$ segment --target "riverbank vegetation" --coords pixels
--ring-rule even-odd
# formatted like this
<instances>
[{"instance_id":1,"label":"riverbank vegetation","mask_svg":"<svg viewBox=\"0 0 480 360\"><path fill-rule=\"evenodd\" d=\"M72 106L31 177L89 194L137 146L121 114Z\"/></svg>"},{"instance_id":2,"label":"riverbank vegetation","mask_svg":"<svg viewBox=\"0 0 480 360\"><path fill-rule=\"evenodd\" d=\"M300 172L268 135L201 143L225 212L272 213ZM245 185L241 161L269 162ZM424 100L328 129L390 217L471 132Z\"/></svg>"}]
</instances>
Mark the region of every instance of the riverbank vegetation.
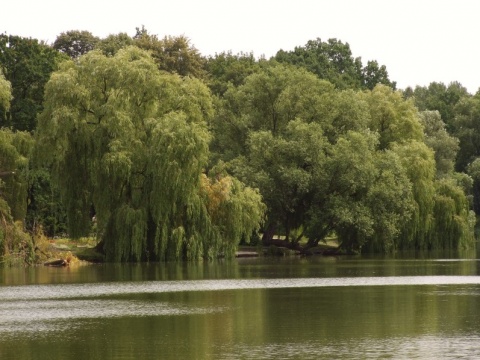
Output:
<instances>
[{"instance_id":1,"label":"riverbank vegetation","mask_svg":"<svg viewBox=\"0 0 480 360\"><path fill-rule=\"evenodd\" d=\"M108 261L149 261L233 257L239 244L253 242L266 246L282 246L305 254L312 253L328 238L335 237L341 253L390 252L407 249L451 249L475 247L474 227L480 208L480 94L469 94L460 83L440 84L397 90L384 65L353 57L349 45L335 39L311 41L290 51L279 50L271 60L248 53L234 54L227 52L205 57L184 36L159 38L141 27L133 37L121 33L101 39L86 31L70 31L60 34L52 45L12 35L0 34L0 255L30 263L39 262L37 235L78 237L94 235L97 251Z\"/></svg>"}]
</instances>

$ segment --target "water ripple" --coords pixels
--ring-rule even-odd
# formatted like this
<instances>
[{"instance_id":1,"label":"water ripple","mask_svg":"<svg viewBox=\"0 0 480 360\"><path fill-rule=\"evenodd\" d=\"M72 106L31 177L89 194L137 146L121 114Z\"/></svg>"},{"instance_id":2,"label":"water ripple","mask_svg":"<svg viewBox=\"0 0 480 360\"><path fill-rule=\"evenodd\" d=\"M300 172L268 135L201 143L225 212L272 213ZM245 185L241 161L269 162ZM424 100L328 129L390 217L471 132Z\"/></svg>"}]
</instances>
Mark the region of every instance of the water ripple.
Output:
<instances>
[{"instance_id":1,"label":"water ripple","mask_svg":"<svg viewBox=\"0 0 480 360\"><path fill-rule=\"evenodd\" d=\"M257 346L238 344L224 353L220 348L220 357L227 360L254 359L300 359L304 360L333 359L419 359L426 360L449 359L478 359L480 355L480 349L477 344L480 339L479 335L467 336L437 336L425 335L423 336L399 338L393 337L388 337L384 339L364 338L357 340L350 339L346 341L341 339L331 343L316 342L284 343L275 343Z\"/></svg>"},{"instance_id":2,"label":"water ripple","mask_svg":"<svg viewBox=\"0 0 480 360\"><path fill-rule=\"evenodd\" d=\"M173 316L216 313L224 311L226 307L210 307L190 306L178 303L158 302L135 300L84 299L80 300L65 299L61 300L53 300L41 299L43 300L10 301L0 302L0 333L2 337L32 334L36 336L67 330L71 330L76 326L83 325L78 320L92 319L96 320L109 318L132 317Z\"/></svg>"},{"instance_id":3,"label":"water ripple","mask_svg":"<svg viewBox=\"0 0 480 360\"><path fill-rule=\"evenodd\" d=\"M357 286L391 286L432 285L462 285L467 284L480 285L480 276L406 276L404 277L360 277L338 278L308 278L286 279L254 279L220 280L166 281L129 282L47 285L10 286L0 287L0 301L21 300L58 299L73 298L83 298L125 294L165 293L178 292L260 289L293 288L332 287Z\"/></svg>"}]
</instances>

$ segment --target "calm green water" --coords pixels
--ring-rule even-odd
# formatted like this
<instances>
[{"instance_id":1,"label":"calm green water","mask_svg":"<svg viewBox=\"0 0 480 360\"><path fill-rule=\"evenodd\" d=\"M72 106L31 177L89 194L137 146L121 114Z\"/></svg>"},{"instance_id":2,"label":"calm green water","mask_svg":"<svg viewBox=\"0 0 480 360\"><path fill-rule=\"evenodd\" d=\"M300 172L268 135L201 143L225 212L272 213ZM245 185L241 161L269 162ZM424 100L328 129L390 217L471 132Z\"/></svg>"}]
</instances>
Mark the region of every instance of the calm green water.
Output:
<instances>
[{"instance_id":1,"label":"calm green water","mask_svg":"<svg viewBox=\"0 0 480 360\"><path fill-rule=\"evenodd\" d=\"M241 259L230 262L190 264L96 265L69 268L50 268L0 269L0 359L217 359L480 359L480 262L478 254L464 254L462 260L454 257L431 258L322 258L294 259Z\"/></svg>"}]
</instances>

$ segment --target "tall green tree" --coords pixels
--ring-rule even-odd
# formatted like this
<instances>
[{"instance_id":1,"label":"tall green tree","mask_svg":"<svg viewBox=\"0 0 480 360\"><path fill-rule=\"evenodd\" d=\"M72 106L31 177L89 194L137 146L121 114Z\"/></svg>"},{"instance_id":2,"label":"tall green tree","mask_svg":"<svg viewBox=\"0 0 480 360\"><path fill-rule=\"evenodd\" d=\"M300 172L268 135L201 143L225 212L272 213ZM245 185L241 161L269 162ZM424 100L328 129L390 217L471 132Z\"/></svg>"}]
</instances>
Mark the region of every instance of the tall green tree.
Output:
<instances>
[{"instance_id":1,"label":"tall green tree","mask_svg":"<svg viewBox=\"0 0 480 360\"><path fill-rule=\"evenodd\" d=\"M411 100L404 101L401 93L383 85L378 85L371 91L364 93L364 99L369 105L371 121L369 125L370 129L379 133L380 137L379 145L380 149L385 149L390 147L392 143L399 143L412 140L423 141L423 130L418 117L418 111Z\"/></svg>"},{"instance_id":2,"label":"tall green tree","mask_svg":"<svg viewBox=\"0 0 480 360\"><path fill-rule=\"evenodd\" d=\"M32 154L27 180L28 180L27 211L25 221L25 225L27 230L33 233L38 233L40 232L49 237L53 237L66 234L67 232L66 217L66 213L61 201L59 190L52 179L51 173L47 167L39 167L31 163L36 161Z\"/></svg>"},{"instance_id":3,"label":"tall green tree","mask_svg":"<svg viewBox=\"0 0 480 360\"><path fill-rule=\"evenodd\" d=\"M249 133L253 131L269 131L275 136L280 135L284 132L288 123L297 118L301 118L305 121L324 120L324 114L328 113L327 106L319 106L323 98L328 97L333 93L333 87L330 83L320 80L313 74L293 66L274 63L264 65L259 71L249 75L241 86L230 88L224 95L218 111L212 120L211 127L214 137L212 144L212 151L220 155L223 160L228 161L240 155L245 154L247 150L246 145Z\"/></svg>"},{"instance_id":4,"label":"tall green tree","mask_svg":"<svg viewBox=\"0 0 480 360\"><path fill-rule=\"evenodd\" d=\"M63 53L67 54L70 58L75 59L87 53L95 48L99 40L99 38L95 36L90 32L85 30L82 31L78 30L69 30L71 31L63 32L57 37L53 44L53 48Z\"/></svg>"},{"instance_id":5,"label":"tall green tree","mask_svg":"<svg viewBox=\"0 0 480 360\"><path fill-rule=\"evenodd\" d=\"M89 228L91 208L95 209L101 246L108 259L118 261L210 256L231 253L242 237L248 239L261 222L263 205L259 194L234 180L224 201L230 201L231 206L224 205L224 221L215 222L209 210L202 174L209 156L207 122L213 112L211 96L206 86L196 79L161 72L148 53L135 47L127 47L110 58L97 51L90 52L75 62L67 62L53 75L46 88L45 109L39 118L38 141L45 159L51 161L55 177L65 199L71 236L80 236Z\"/></svg>"},{"instance_id":6,"label":"tall green tree","mask_svg":"<svg viewBox=\"0 0 480 360\"><path fill-rule=\"evenodd\" d=\"M278 51L274 58L279 62L292 64L304 68L318 76L319 78L327 80L333 84L339 89L372 89L378 84L382 84L395 88L396 83L389 80L387 71L384 65L380 66L377 61L369 61L364 68L360 57L353 57L349 44L336 39L329 39L325 42L318 38L317 39L308 41L306 45L297 47L292 51L286 51L282 50Z\"/></svg>"},{"instance_id":7,"label":"tall green tree","mask_svg":"<svg viewBox=\"0 0 480 360\"><path fill-rule=\"evenodd\" d=\"M95 49L101 50L103 54L107 56L114 56L119 50L124 48L130 46L134 45L134 39L126 33L119 33L117 34L111 34L106 37L101 39L97 43L96 41Z\"/></svg>"},{"instance_id":8,"label":"tall green tree","mask_svg":"<svg viewBox=\"0 0 480 360\"><path fill-rule=\"evenodd\" d=\"M32 140L29 134L22 132L13 132L12 130L3 128L0 132L0 196L5 202L4 206L8 206L8 210L11 214L13 219L23 221L25 214L27 202L26 199L26 175L25 171L28 167L28 159L32 145ZM9 82L5 80L0 71L0 103L4 105L6 110L9 110L11 96L10 93L10 86Z\"/></svg>"},{"instance_id":9,"label":"tall green tree","mask_svg":"<svg viewBox=\"0 0 480 360\"><path fill-rule=\"evenodd\" d=\"M420 121L424 128L425 142L434 152L436 167L437 178L449 176L454 172L455 161L459 147L459 140L451 135L447 132L445 124L442 120L439 111L422 111L420 114Z\"/></svg>"},{"instance_id":10,"label":"tall green tree","mask_svg":"<svg viewBox=\"0 0 480 360\"><path fill-rule=\"evenodd\" d=\"M8 111L10 106L10 102L12 98L11 93L11 85L9 81L5 79L5 78L1 69L0 70L0 106L4 111Z\"/></svg>"},{"instance_id":11,"label":"tall green tree","mask_svg":"<svg viewBox=\"0 0 480 360\"><path fill-rule=\"evenodd\" d=\"M373 90L378 84L382 84L395 89L396 87L396 82L390 81L389 77L388 72L385 65L380 66L376 60L368 61L366 66L362 68L361 75L362 73L362 88L367 89Z\"/></svg>"},{"instance_id":12,"label":"tall green tree","mask_svg":"<svg viewBox=\"0 0 480 360\"><path fill-rule=\"evenodd\" d=\"M33 260L34 254L31 238L24 231L23 221L26 215L27 201L27 180L28 158L33 144L33 140L30 134L25 132L14 132L5 128L0 130L0 257L6 256L10 261L16 260L29 262Z\"/></svg>"},{"instance_id":13,"label":"tall green tree","mask_svg":"<svg viewBox=\"0 0 480 360\"><path fill-rule=\"evenodd\" d=\"M284 234L287 245L296 247L300 238L290 238L291 231L301 229L305 223L307 212L309 210L314 183L314 172L322 168L326 157L325 153L329 144L322 132L321 125L314 123L306 123L300 120L293 120L288 123L284 133L280 136L275 136L269 131L252 131L247 142L247 155L236 159L232 163L235 168L235 172L242 180L259 189L268 208L266 225L263 240L266 244L272 242L272 235L280 233Z\"/></svg>"},{"instance_id":14,"label":"tall green tree","mask_svg":"<svg viewBox=\"0 0 480 360\"><path fill-rule=\"evenodd\" d=\"M315 74L322 79L328 80L340 89L353 88L358 89L361 85L361 59L353 57L349 44L335 39L329 39L325 42L318 38L314 40L309 40L305 46L300 46L289 52L280 49L275 56L275 59L280 62L284 62L303 67Z\"/></svg>"},{"instance_id":15,"label":"tall green tree","mask_svg":"<svg viewBox=\"0 0 480 360\"><path fill-rule=\"evenodd\" d=\"M345 250L360 251L365 243L378 250L388 251L396 247L395 240L413 210L413 198L410 181L396 152L380 148L379 139L383 136L372 129L372 114L376 114L365 94L350 90L338 91L329 83L302 69L273 62L262 66L257 72L247 77L242 85L229 88L224 96L224 106L213 121L215 139L214 144L233 168L235 174L248 184L260 189L268 208L263 240L266 244L271 243L274 234L285 234L285 246L298 247L299 235L308 235L307 248L314 247L332 233L337 233ZM401 96L385 87L376 90L381 93L384 88L385 106L399 112L398 117L407 114L417 121L416 114L410 104L394 106L397 98L404 102ZM408 130L397 124L400 120L394 116L390 121L392 129L390 137L403 135L406 139L413 134L402 134ZM419 133L413 133L421 139L421 127L417 124Z\"/></svg>"},{"instance_id":16,"label":"tall green tree","mask_svg":"<svg viewBox=\"0 0 480 360\"><path fill-rule=\"evenodd\" d=\"M207 58L205 64L205 68L208 74L208 78L207 82L213 94L221 96L225 93L230 86L238 87L243 84L246 78L250 75L259 70L259 61L257 61L252 53L240 53L235 55L230 52L223 52Z\"/></svg>"},{"instance_id":17,"label":"tall green tree","mask_svg":"<svg viewBox=\"0 0 480 360\"><path fill-rule=\"evenodd\" d=\"M0 126L5 127L10 127L17 130L34 131L36 124L36 119L37 115L42 109L44 87L51 74L65 57L56 50L47 45L35 39L21 37L12 35L0 34L0 66L6 79L11 83L12 93L13 98L8 111L0 105Z\"/></svg>"},{"instance_id":18,"label":"tall green tree","mask_svg":"<svg viewBox=\"0 0 480 360\"><path fill-rule=\"evenodd\" d=\"M150 34L142 25L142 28L137 28L137 32L134 37L135 45L142 49L150 51L160 70L163 70L171 73L175 73L182 76L192 76L198 78L205 78L204 66L205 60L198 50L191 44L190 39L185 36L166 36L161 39L156 35Z\"/></svg>"},{"instance_id":19,"label":"tall green tree","mask_svg":"<svg viewBox=\"0 0 480 360\"><path fill-rule=\"evenodd\" d=\"M27 200L27 179L28 161L33 144L33 140L30 134L23 132L14 132L8 129L1 129L1 135L0 171L1 195L6 201L9 206L13 219L18 220L23 222L26 214Z\"/></svg>"},{"instance_id":20,"label":"tall green tree","mask_svg":"<svg viewBox=\"0 0 480 360\"><path fill-rule=\"evenodd\" d=\"M468 165L467 170L468 175L472 178L473 183L472 184L473 205L473 209L476 214L480 214L480 158L477 158Z\"/></svg>"},{"instance_id":21,"label":"tall green tree","mask_svg":"<svg viewBox=\"0 0 480 360\"><path fill-rule=\"evenodd\" d=\"M429 241L429 248L459 249L460 248L471 248L474 241L473 229L475 224L475 216L473 211L470 211L470 205L466 196L462 188L452 179L442 178L435 183L435 202L433 215L434 219L434 226Z\"/></svg>"},{"instance_id":22,"label":"tall green tree","mask_svg":"<svg viewBox=\"0 0 480 360\"><path fill-rule=\"evenodd\" d=\"M341 247L346 251L375 251L390 252L398 246L397 239L405 222L409 220L413 209L412 186L399 157L393 150L378 151L378 135L368 131L364 132L349 131L338 139L330 151L324 168L317 169L315 180L316 188L313 194L313 205L310 209L310 218L308 222L308 246L315 246L327 236L332 233L337 235Z\"/></svg>"},{"instance_id":23,"label":"tall green tree","mask_svg":"<svg viewBox=\"0 0 480 360\"><path fill-rule=\"evenodd\" d=\"M22 251L21 258L28 259L32 254L31 242L27 234L24 233L22 223L23 211L26 205L25 184L22 180L22 171L26 166L26 153L28 153L28 142L23 141L25 134L21 134L15 135L10 129L0 129L0 260L9 255L15 255ZM7 112L9 108L11 97L11 90L10 83L4 78L0 69L0 103Z\"/></svg>"},{"instance_id":24,"label":"tall green tree","mask_svg":"<svg viewBox=\"0 0 480 360\"><path fill-rule=\"evenodd\" d=\"M455 130L454 122L455 114L455 107L461 99L472 96L468 93L467 89L458 82L453 82L447 85L437 82L433 82L426 86L416 86L415 89L407 88L404 93L405 97L413 99L416 106L420 111L437 111L441 114L441 119L445 122L447 130L450 133L454 134Z\"/></svg>"},{"instance_id":25,"label":"tall green tree","mask_svg":"<svg viewBox=\"0 0 480 360\"><path fill-rule=\"evenodd\" d=\"M428 243L428 238L433 226L433 213L435 190L434 184L435 178L435 163L433 151L424 143L417 140L412 140L405 142L392 144L393 151L399 156L412 186L414 209L411 219L403 225L402 232L399 242L399 248L426 248Z\"/></svg>"},{"instance_id":26,"label":"tall green tree","mask_svg":"<svg viewBox=\"0 0 480 360\"><path fill-rule=\"evenodd\" d=\"M455 117L453 121L454 134L459 140L459 150L456 162L456 167L457 171L465 171L468 165L480 155L480 95L474 95L476 96L462 98L457 104L455 108Z\"/></svg>"},{"instance_id":27,"label":"tall green tree","mask_svg":"<svg viewBox=\"0 0 480 360\"><path fill-rule=\"evenodd\" d=\"M411 218L404 222L397 244L397 248L437 248L449 243L457 245L461 243L471 243L469 231L462 232L465 237L457 242L443 241L434 237L442 232L437 228L440 224L437 220L438 212L441 207L438 202L442 197L437 193L437 189L446 189L438 185L437 177L452 176L452 162L455 152L455 139L451 138L444 130L443 124L437 113L426 113L422 116L418 113L412 99L403 100L401 93L384 86L377 86L371 92L365 93L366 100L370 105L371 123L370 128L380 134L380 149L391 149L399 156L412 186L412 195L414 203L414 207ZM468 211L459 210L455 215L462 218L462 222L470 227L468 219L469 215ZM437 172L437 162L440 166Z\"/></svg>"}]
</instances>

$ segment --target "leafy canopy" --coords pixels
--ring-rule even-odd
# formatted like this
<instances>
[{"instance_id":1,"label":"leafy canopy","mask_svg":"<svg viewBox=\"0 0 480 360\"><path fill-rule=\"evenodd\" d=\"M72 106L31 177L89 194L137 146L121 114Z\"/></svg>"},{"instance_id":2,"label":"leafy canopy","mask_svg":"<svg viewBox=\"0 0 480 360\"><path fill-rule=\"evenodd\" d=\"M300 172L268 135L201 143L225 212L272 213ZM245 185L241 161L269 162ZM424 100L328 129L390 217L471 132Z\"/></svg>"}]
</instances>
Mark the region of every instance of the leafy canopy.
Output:
<instances>
[{"instance_id":1,"label":"leafy canopy","mask_svg":"<svg viewBox=\"0 0 480 360\"><path fill-rule=\"evenodd\" d=\"M36 126L36 121L37 113L42 110L44 87L52 72L57 69L58 64L67 57L43 42L39 42L34 39L4 34L0 34L0 67L5 77L11 84L11 90L13 98L10 104L8 111L0 101L0 126L10 127L17 130L33 131Z\"/></svg>"},{"instance_id":2,"label":"leafy canopy","mask_svg":"<svg viewBox=\"0 0 480 360\"><path fill-rule=\"evenodd\" d=\"M99 40L99 38L95 36L90 32L85 30L81 31L77 30L69 30L71 31L63 32L58 36L53 44L53 48L63 53L67 54L70 58L75 59L87 53L95 48Z\"/></svg>"},{"instance_id":3,"label":"leafy canopy","mask_svg":"<svg viewBox=\"0 0 480 360\"><path fill-rule=\"evenodd\" d=\"M79 237L89 226L91 208L95 210L102 246L109 260L137 260L211 256L221 253L230 254L242 237L248 238L259 225L262 218L263 208L259 194L233 179L224 200L222 217L217 214L218 206L208 205L211 200L202 174L208 160L210 135L206 125L213 112L211 96L206 86L196 79L161 72L148 53L136 47L126 47L110 58L95 50L79 58L77 62L66 62L52 77L46 88L45 110L39 118L38 141L45 159L51 161L56 179L66 201L70 235ZM249 209L249 216L237 216Z\"/></svg>"},{"instance_id":4,"label":"leafy canopy","mask_svg":"<svg viewBox=\"0 0 480 360\"><path fill-rule=\"evenodd\" d=\"M394 88L397 84L389 80L388 73L384 65L380 66L377 61L369 61L364 68L360 57L354 58L351 51L349 44L336 39L329 39L325 42L319 38L308 41L305 46L296 47L293 51L279 50L274 58L279 62L292 64L304 68L318 76L319 78L327 80L333 84L339 89L373 89L376 85L381 84Z\"/></svg>"}]
</instances>

